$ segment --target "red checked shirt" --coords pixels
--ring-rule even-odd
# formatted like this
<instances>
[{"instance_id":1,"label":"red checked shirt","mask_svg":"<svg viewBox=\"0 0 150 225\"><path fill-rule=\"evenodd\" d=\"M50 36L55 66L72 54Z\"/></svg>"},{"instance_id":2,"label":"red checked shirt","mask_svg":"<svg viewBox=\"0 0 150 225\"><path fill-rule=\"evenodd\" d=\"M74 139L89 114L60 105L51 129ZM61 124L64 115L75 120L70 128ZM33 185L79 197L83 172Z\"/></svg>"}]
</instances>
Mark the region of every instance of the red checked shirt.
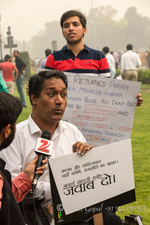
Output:
<instances>
[{"instance_id":1,"label":"red checked shirt","mask_svg":"<svg viewBox=\"0 0 150 225\"><path fill-rule=\"evenodd\" d=\"M22 173L21 173L12 180L12 191L15 197L17 202L19 202L23 200L27 193L31 190L32 186L32 184L29 179L23 171ZM2 199L2 194L3 182L3 178L0 174L0 199ZM2 203L0 200L0 210L1 208L1 203Z\"/></svg>"}]
</instances>

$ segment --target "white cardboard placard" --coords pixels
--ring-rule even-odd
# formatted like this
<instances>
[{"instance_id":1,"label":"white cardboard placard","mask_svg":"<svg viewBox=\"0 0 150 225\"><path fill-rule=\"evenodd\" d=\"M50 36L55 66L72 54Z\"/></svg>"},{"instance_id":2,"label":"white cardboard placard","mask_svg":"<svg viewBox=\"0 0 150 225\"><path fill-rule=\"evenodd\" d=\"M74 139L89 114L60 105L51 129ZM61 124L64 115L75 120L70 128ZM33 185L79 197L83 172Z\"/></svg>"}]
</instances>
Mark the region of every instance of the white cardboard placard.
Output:
<instances>
[{"instance_id":1,"label":"white cardboard placard","mask_svg":"<svg viewBox=\"0 0 150 225\"><path fill-rule=\"evenodd\" d=\"M68 94L67 107L63 119L74 124L78 127L85 137L88 143L94 146L98 146L108 144L113 142L122 140L130 138L132 129L135 110L137 101L136 96L140 91L140 87L141 83L132 81L121 80L106 78L101 78L96 76L92 76L76 74L72 74L66 73L69 83L68 90Z\"/></svg>"},{"instance_id":2,"label":"white cardboard placard","mask_svg":"<svg viewBox=\"0 0 150 225\"><path fill-rule=\"evenodd\" d=\"M129 191L135 189L134 182L133 166L132 159L132 155L131 140L127 139L122 141L113 143L103 146L96 147L89 151L83 156L77 155L76 153L60 157L50 159L50 163L55 182L65 211L66 215L77 211L87 207L103 201Z\"/></svg>"}]
</instances>

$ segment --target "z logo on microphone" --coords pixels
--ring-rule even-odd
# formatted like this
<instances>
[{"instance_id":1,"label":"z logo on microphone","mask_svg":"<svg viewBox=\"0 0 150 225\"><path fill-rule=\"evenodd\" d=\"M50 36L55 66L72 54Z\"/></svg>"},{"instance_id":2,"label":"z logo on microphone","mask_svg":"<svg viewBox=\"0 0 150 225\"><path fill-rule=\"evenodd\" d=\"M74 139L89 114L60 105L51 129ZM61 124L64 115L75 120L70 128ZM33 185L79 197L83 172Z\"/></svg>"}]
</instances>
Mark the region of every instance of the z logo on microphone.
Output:
<instances>
[{"instance_id":1,"label":"z logo on microphone","mask_svg":"<svg viewBox=\"0 0 150 225\"><path fill-rule=\"evenodd\" d=\"M50 141L45 140L41 140L41 143L39 144L41 144L38 148L37 150L40 151L47 153L49 153L49 151L48 147L49 147L51 143L48 142Z\"/></svg>"}]
</instances>

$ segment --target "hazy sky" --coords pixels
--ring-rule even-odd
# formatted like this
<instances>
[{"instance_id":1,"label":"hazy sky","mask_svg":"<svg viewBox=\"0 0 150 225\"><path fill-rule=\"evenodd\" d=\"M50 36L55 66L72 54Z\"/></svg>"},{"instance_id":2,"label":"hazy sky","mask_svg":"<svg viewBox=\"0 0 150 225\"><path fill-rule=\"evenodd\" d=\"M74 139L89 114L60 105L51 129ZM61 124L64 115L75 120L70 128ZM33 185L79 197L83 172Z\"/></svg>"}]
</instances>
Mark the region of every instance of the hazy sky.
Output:
<instances>
[{"instance_id":1,"label":"hazy sky","mask_svg":"<svg viewBox=\"0 0 150 225\"><path fill-rule=\"evenodd\" d=\"M95 8L96 7L101 6L112 5L113 8L118 10L117 18L122 18L127 8L131 6L135 6L140 14L150 17L150 0L73 0L15 0L0 0L0 8L1 22L0 26L2 35L6 36L7 27L11 25L12 34L16 40L25 41L30 40L31 36L35 34L40 31L44 30L44 24L51 21L55 20L59 20L62 14L66 11L72 9L79 9L87 15L91 7Z\"/></svg>"}]
</instances>

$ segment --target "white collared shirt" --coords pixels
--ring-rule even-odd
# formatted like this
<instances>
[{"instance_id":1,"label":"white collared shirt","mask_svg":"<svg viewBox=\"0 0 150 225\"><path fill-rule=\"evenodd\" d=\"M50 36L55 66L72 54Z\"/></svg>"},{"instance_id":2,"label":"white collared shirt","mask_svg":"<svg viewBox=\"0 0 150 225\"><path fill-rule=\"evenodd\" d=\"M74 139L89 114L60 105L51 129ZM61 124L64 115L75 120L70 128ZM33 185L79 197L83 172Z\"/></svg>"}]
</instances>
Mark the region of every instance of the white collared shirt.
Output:
<instances>
[{"instance_id":1,"label":"white collared shirt","mask_svg":"<svg viewBox=\"0 0 150 225\"><path fill-rule=\"evenodd\" d=\"M128 51L122 54L121 59L121 74L125 73L124 72L124 71L129 70L137 70L137 68L141 66L141 61L138 54L132 51L133 50L128 50Z\"/></svg>"},{"instance_id":2,"label":"white collared shirt","mask_svg":"<svg viewBox=\"0 0 150 225\"><path fill-rule=\"evenodd\" d=\"M22 172L25 168L28 162L29 162L36 156L35 152L34 152L38 137L41 137L42 132L33 120L30 115L29 118L21 123L17 124L17 128L15 137L11 145L4 150L0 152L0 157L6 161L6 167L11 173L13 178ZM82 134L77 127L70 123L61 120L58 126L53 135L52 140L54 144L52 155L51 157L56 157L65 155L72 154L72 145L78 141L82 142L86 142L86 141ZM45 201L50 201L51 199L48 166L44 173L39 179L35 194L42 194L43 191L45 191Z\"/></svg>"}]
</instances>

